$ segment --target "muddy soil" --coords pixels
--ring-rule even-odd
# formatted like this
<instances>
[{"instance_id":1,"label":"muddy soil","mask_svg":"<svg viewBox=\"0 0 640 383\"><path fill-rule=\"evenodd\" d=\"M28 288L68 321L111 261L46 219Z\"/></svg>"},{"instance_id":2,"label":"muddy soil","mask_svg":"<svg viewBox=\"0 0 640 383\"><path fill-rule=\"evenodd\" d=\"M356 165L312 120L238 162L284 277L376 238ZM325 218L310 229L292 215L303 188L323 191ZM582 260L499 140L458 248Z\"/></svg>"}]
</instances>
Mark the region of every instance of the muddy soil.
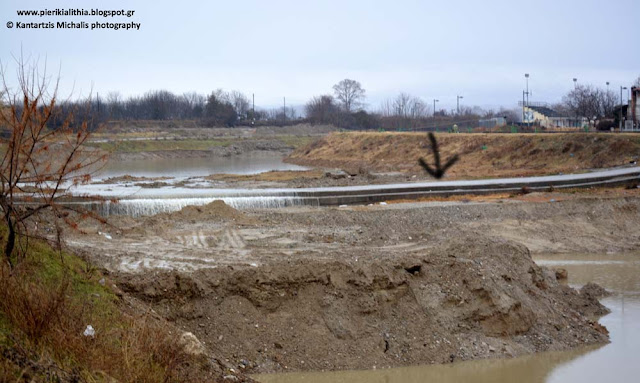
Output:
<instances>
[{"instance_id":1,"label":"muddy soil","mask_svg":"<svg viewBox=\"0 0 640 383\"><path fill-rule=\"evenodd\" d=\"M513 356L545 350L559 350L586 344L607 342L606 330L594 321L605 312L591 287L582 294L558 282L554 271L539 267L531 260L530 252L624 252L640 250L640 236L636 228L640 199L635 193L628 197L605 198L599 196L531 193L523 200L421 202L340 208L295 208L238 212L219 201L207 206L137 220L126 217L114 217L115 227L83 225L88 234L71 234L67 243L113 274L122 289L150 304L159 313L186 331L192 332L217 356L247 372L365 368L448 362L476 358Z\"/></svg>"},{"instance_id":2,"label":"muddy soil","mask_svg":"<svg viewBox=\"0 0 640 383\"><path fill-rule=\"evenodd\" d=\"M261 267L231 266L187 274L155 273L133 280L127 276L121 285L125 291L149 302L157 312L182 328L191 330L216 354L247 372L267 372L291 370L356 369L430 363L448 363L453 361L502 356L515 356L539 351L561 350L580 345L607 342L607 331L586 315L607 310L595 299L558 283L553 272L536 266L525 247L488 239L480 240L462 237L431 249L412 254L379 256L362 254L362 257L319 261L297 260L277 261Z\"/></svg>"}]
</instances>

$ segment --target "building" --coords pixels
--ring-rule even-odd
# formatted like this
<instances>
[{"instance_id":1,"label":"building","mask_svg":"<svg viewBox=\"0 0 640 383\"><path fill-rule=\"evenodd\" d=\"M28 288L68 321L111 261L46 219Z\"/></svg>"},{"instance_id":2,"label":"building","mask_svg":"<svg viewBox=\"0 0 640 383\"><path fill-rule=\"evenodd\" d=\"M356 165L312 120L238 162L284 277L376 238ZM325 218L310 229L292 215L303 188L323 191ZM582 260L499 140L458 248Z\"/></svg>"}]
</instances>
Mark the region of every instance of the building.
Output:
<instances>
[{"instance_id":1,"label":"building","mask_svg":"<svg viewBox=\"0 0 640 383\"><path fill-rule=\"evenodd\" d=\"M529 103L523 107L523 122L526 124L530 124L540 126L549 129L558 129L580 128L588 124L589 122L587 118L581 117L572 117L566 116L552 109L544 103Z\"/></svg>"},{"instance_id":2,"label":"building","mask_svg":"<svg viewBox=\"0 0 640 383\"><path fill-rule=\"evenodd\" d=\"M486 119L482 119L478 121L478 126L482 128L486 128L490 129L498 127L503 127L507 125L507 121L505 117L493 117L495 118Z\"/></svg>"}]
</instances>

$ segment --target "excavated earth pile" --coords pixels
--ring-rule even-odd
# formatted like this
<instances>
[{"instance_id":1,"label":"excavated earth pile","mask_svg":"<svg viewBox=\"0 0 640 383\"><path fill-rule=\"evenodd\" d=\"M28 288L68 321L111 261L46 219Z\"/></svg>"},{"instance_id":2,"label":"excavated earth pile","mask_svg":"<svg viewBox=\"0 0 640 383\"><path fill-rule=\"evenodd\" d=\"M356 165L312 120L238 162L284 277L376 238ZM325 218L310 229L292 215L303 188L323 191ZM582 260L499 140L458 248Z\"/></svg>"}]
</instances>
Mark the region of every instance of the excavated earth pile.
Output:
<instances>
[{"instance_id":1,"label":"excavated earth pile","mask_svg":"<svg viewBox=\"0 0 640 383\"><path fill-rule=\"evenodd\" d=\"M593 320L607 311L592 294L583 294L556 281L555 273L534 263L525 247L503 241L463 237L418 254L398 256L391 254L383 258L373 256L317 262L289 260L256 267L230 266L188 273L157 272L134 277L123 276L121 285L125 291L149 303L159 313L183 328L194 332L217 356L247 372L268 372L290 370L359 369L431 363L441 363L478 358L513 356L547 350L562 350L579 345L608 342L607 331Z\"/></svg>"},{"instance_id":2,"label":"excavated earth pile","mask_svg":"<svg viewBox=\"0 0 640 383\"><path fill-rule=\"evenodd\" d=\"M337 208L297 208L238 211L220 202L147 218L113 217L114 227L84 225L85 234L71 234L68 245L104 268L123 291L147 303L155 312L197 337L217 361L249 373L306 370L365 369L520 355L547 350L558 350L608 342L607 330L595 321L608 310L597 301L605 292L590 284L580 291L567 287L564 273L535 265L530 253L584 252L588 253L633 252L640 250L640 237L634 224L640 207L638 197L610 198L552 193L526 195L527 201L508 199L485 203L463 202L413 203ZM40 230L54 230L42 222Z\"/></svg>"}]
</instances>

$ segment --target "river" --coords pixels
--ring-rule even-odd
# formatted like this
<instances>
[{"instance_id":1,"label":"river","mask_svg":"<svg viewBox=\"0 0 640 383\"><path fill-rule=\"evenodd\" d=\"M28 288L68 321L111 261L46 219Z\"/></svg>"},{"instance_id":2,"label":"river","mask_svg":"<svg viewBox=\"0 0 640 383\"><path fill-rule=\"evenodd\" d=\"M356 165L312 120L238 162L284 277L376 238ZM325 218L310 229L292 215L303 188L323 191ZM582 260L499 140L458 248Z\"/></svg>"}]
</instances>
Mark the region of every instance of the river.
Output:
<instances>
[{"instance_id":1,"label":"river","mask_svg":"<svg viewBox=\"0 0 640 383\"><path fill-rule=\"evenodd\" d=\"M638 360L640 353L640 254L608 255L563 254L533 257L538 264L566 268L569 273L569 284L578 287L594 281L613 293L602 301L612 312L599 321L610 330L611 343L603 346L577 349L565 352L548 352L511 359L478 360L444 365L431 365L379 370L273 374L253 376L259 381L265 383L368 383L485 382L498 383L517 382L521 383L634 382L640 381L640 364Z\"/></svg>"},{"instance_id":2,"label":"river","mask_svg":"<svg viewBox=\"0 0 640 383\"><path fill-rule=\"evenodd\" d=\"M284 163L280 154L274 155L195 158L144 159L133 161L111 161L106 164L105 168L100 171L96 178L102 179L127 175L138 177L173 177L180 178L206 176L212 174L255 174L275 170L305 170L306 168L296 165Z\"/></svg>"}]
</instances>

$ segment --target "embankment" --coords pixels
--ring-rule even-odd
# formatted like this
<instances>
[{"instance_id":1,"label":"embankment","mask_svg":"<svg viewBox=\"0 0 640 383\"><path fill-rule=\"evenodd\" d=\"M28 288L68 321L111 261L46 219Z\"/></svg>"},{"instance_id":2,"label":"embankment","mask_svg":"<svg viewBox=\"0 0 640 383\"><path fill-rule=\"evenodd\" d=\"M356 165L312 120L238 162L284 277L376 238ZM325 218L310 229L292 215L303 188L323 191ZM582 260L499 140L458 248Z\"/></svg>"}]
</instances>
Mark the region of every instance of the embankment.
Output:
<instances>
[{"instance_id":1,"label":"embankment","mask_svg":"<svg viewBox=\"0 0 640 383\"><path fill-rule=\"evenodd\" d=\"M329 125L314 126L307 124L301 124L281 127L275 126L223 128L219 127L208 128L199 126L193 121L164 122L160 121L141 121L119 122L115 121L107 125L104 130L94 135L91 145L110 152L112 161L131 161L145 159L170 158L196 158L227 157L243 155L275 155L282 156L289 153L296 148L307 144L314 139L337 129Z\"/></svg>"},{"instance_id":2,"label":"embankment","mask_svg":"<svg viewBox=\"0 0 640 383\"><path fill-rule=\"evenodd\" d=\"M219 360L241 371L264 372L299 370L364 369L517 355L607 342L606 331L593 320L605 311L589 291L578 292L558 282L553 271L536 266L529 253L590 252L638 252L640 241L635 224L640 206L639 191L622 189L591 196L587 193L537 193L485 203L468 202L414 203L336 208L304 208L272 210L237 211L219 202L203 207L185 208L180 212L139 219L121 217L121 232L111 232L112 239L102 235L113 227L85 228L94 234L76 235L68 243L108 270L120 288L150 305L155 311L181 329L194 333Z\"/></svg>"},{"instance_id":3,"label":"embankment","mask_svg":"<svg viewBox=\"0 0 640 383\"><path fill-rule=\"evenodd\" d=\"M569 133L565 134L437 134L442 157L446 159L457 153L462 159L446 174L451 179L466 179L490 177L510 177L565 173L574 173L581 170L625 165L638 160L640 156L640 134ZM372 133L351 132L347 133L332 133L305 146L296 149L286 160L300 165L350 169L365 169L377 171L399 171L409 173L424 173L418 164L418 158L423 157L429 162L433 161L432 152L425 133Z\"/></svg>"},{"instance_id":4,"label":"embankment","mask_svg":"<svg viewBox=\"0 0 640 383\"><path fill-rule=\"evenodd\" d=\"M368 256L339 260L290 260L270 263L257 268L244 266L215 268L188 274L156 273L130 278L121 284L126 291L149 302L156 311L181 327L194 332L212 351L243 371L264 372L303 370L365 369L431 363L442 363L479 358L515 356L539 351L562 350L581 345L607 342L607 331L592 320L607 311L594 297L560 284L552 271L536 266L525 247L506 242L464 236L418 254L380 258Z\"/></svg>"}]
</instances>

